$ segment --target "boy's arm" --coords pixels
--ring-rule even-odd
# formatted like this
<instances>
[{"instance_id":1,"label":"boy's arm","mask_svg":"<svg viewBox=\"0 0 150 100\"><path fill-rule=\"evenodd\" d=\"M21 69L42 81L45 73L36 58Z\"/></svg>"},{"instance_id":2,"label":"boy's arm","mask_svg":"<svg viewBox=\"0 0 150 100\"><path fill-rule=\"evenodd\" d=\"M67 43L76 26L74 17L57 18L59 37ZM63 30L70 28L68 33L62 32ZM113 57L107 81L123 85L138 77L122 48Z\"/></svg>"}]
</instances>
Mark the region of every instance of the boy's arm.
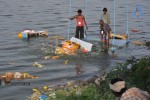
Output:
<instances>
[{"instance_id":1,"label":"boy's arm","mask_svg":"<svg viewBox=\"0 0 150 100\"><path fill-rule=\"evenodd\" d=\"M100 23L100 19L99 21L99 25L100 29L102 28Z\"/></svg>"},{"instance_id":2,"label":"boy's arm","mask_svg":"<svg viewBox=\"0 0 150 100\"><path fill-rule=\"evenodd\" d=\"M108 13L108 19L107 17L108 23L109 25L110 23L110 15Z\"/></svg>"},{"instance_id":3,"label":"boy's arm","mask_svg":"<svg viewBox=\"0 0 150 100\"><path fill-rule=\"evenodd\" d=\"M83 18L84 22L86 26L87 31L88 29L88 27L84 16Z\"/></svg>"},{"instance_id":4,"label":"boy's arm","mask_svg":"<svg viewBox=\"0 0 150 100\"><path fill-rule=\"evenodd\" d=\"M77 16L75 14L75 16L68 18L71 20L75 19Z\"/></svg>"},{"instance_id":5,"label":"boy's arm","mask_svg":"<svg viewBox=\"0 0 150 100\"><path fill-rule=\"evenodd\" d=\"M103 28L101 25L101 24L99 19L99 25L100 29L104 29Z\"/></svg>"}]
</instances>

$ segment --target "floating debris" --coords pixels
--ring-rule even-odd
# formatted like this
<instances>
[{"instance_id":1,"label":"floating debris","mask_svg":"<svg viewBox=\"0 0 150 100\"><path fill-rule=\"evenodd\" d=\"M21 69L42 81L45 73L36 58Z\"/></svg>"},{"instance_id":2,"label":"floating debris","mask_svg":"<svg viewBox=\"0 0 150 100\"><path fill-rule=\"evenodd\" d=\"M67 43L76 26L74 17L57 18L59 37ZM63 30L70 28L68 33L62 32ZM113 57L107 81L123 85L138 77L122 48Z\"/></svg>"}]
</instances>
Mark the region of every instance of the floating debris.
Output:
<instances>
[{"instance_id":1,"label":"floating debris","mask_svg":"<svg viewBox=\"0 0 150 100\"><path fill-rule=\"evenodd\" d=\"M46 60L52 57L50 56L45 56L44 59Z\"/></svg>"},{"instance_id":2,"label":"floating debris","mask_svg":"<svg viewBox=\"0 0 150 100\"><path fill-rule=\"evenodd\" d=\"M130 31L136 33L141 31L136 29L131 29Z\"/></svg>"},{"instance_id":3,"label":"floating debris","mask_svg":"<svg viewBox=\"0 0 150 100\"><path fill-rule=\"evenodd\" d=\"M147 40L143 41L138 40L134 41L132 43L137 46L145 46L150 47L150 41L145 41Z\"/></svg>"},{"instance_id":4,"label":"floating debris","mask_svg":"<svg viewBox=\"0 0 150 100\"><path fill-rule=\"evenodd\" d=\"M61 36L52 36L50 37L51 41L52 39L65 40L65 38Z\"/></svg>"},{"instance_id":5,"label":"floating debris","mask_svg":"<svg viewBox=\"0 0 150 100\"><path fill-rule=\"evenodd\" d=\"M47 30L43 31L39 31L31 30L25 30L23 31L18 33L18 38L23 39L27 39L32 37L43 36L48 36L48 31Z\"/></svg>"},{"instance_id":6,"label":"floating debris","mask_svg":"<svg viewBox=\"0 0 150 100\"><path fill-rule=\"evenodd\" d=\"M62 43L62 47L56 47L55 54L63 54L72 55L76 55L76 51L80 48L80 44L74 43L76 42L72 42L69 40L67 41L66 41Z\"/></svg>"},{"instance_id":7,"label":"floating debris","mask_svg":"<svg viewBox=\"0 0 150 100\"><path fill-rule=\"evenodd\" d=\"M82 52L85 53L86 53L88 52L89 51L84 48L82 48Z\"/></svg>"},{"instance_id":8,"label":"floating debris","mask_svg":"<svg viewBox=\"0 0 150 100\"><path fill-rule=\"evenodd\" d=\"M0 74L0 79L4 80L5 84L7 84L11 83L11 80L15 79L19 80L30 79L35 79L39 77L35 76L34 76L27 73L15 72L5 72L7 73Z\"/></svg>"},{"instance_id":9,"label":"floating debris","mask_svg":"<svg viewBox=\"0 0 150 100\"><path fill-rule=\"evenodd\" d=\"M7 72L5 73L0 75L2 80L6 81L5 82L5 84L9 84L10 83L13 78L14 80L14 73L12 72Z\"/></svg>"},{"instance_id":10,"label":"floating debris","mask_svg":"<svg viewBox=\"0 0 150 100\"><path fill-rule=\"evenodd\" d=\"M23 73L23 78L30 79L37 79L39 77L31 75L27 73Z\"/></svg>"},{"instance_id":11,"label":"floating debris","mask_svg":"<svg viewBox=\"0 0 150 100\"><path fill-rule=\"evenodd\" d=\"M68 61L70 60L67 60L63 63L68 64Z\"/></svg>"},{"instance_id":12,"label":"floating debris","mask_svg":"<svg viewBox=\"0 0 150 100\"><path fill-rule=\"evenodd\" d=\"M40 68L44 67L44 65L40 64L37 62L33 62L32 66Z\"/></svg>"},{"instance_id":13,"label":"floating debris","mask_svg":"<svg viewBox=\"0 0 150 100\"><path fill-rule=\"evenodd\" d=\"M141 41L137 40L138 41L134 41L133 44L139 46L146 44L145 43Z\"/></svg>"},{"instance_id":14,"label":"floating debris","mask_svg":"<svg viewBox=\"0 0 150 100\"><path fill-rule=\"evenodd\" d=\"M56 60L60 58L60 56L52 56L51 59Z\"/></svg>"},{"instance_id":15,"label":"floating debris","mask_svg":"<svg viewBox=\"0 0 150 100\"><path fill-rule=\"evenodd\" d=\"M15 72L14 74L14 78L19 79L23 78L23 74L19 72Z\"/></svg>"}]
</instances>

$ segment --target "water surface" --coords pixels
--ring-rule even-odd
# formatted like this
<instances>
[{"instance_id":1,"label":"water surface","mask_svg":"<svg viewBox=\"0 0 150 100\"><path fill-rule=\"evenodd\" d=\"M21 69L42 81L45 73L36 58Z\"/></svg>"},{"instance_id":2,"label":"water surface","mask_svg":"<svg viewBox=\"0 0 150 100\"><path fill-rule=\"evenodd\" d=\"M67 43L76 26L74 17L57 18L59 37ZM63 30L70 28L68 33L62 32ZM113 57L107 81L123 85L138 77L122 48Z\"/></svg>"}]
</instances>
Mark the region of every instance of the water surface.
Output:
<instances>
[{"instance_id":1,"label":"water surface","mask_svg":"<svg viewBox=\"0 0 150 100\"><path fill-rule=\"evenodd\" d=\"M39 78L34 80L25 80L22 82L30 82L30 86L0 86L0 96L1 100L26 100L28 95L32 94L32 88L50 84L53 83L57 84L65 80L64 82L75 79L81 79L85 80L93 75L103 72L114 66L115 62L124 62L128 57L132 56L141 57L146 55L150 55L149 50L144 46L136 46L132 44L133 41L138 40L142 40L142 41L150 39L149 31L150 19L149 20L150 13L149 0L139 0L129 1L129 29L135 28L141 30L139 33L133 33L129 32L130 42L128 47L124 47L116 50L115 54L119 57L115 58L112 57L111 53L107 53L99 52L96 54L83 56L71 57L64 57L58 60L43 60L44 55L48 53L50 48L52 47L48 47L49 43L51 42L49 38L54 35L58 35L67 37L67 33L68 23L67 19L69 15L69 0L0 0L0 63L0 73L9 72L7 71L17 72L27 72L33 75L39 76ZM113 31L114 23L114 17L113 0L88 0L87 16L86 17L89 28L87 32L89 38L90 36L90 42L94 43L99 49L100 45L98 41L91 41L99 38L99 27L98 23L101 15L103 7L107 7L109 11L111 18L111 23L110 25ZM117 0L116 9L116 33L126 33L126 4L125 0ZM44 30L49 30L49 37L45 38L41 37L33 38L27 41L21 40L17 38L17 33L25 29ZM75 15L78 8L83 9L83 14L85 14L85 2L80 0L76 0L72 2L72 9L71 16ZM132 18L132 12L135 8L136 5L141 5L144 11L144 16L138 19ZM80 75L76 75L76 71L75 68L76 64L82 64L84 72ZM75 28L75 21L71 21L70 33L70 37L74 36ZM46 66L41 69L32 66L32 63L36 61L42 64ZM68 64L64 64L65 60L69 60Z\"/></svg>"}]
</instances>

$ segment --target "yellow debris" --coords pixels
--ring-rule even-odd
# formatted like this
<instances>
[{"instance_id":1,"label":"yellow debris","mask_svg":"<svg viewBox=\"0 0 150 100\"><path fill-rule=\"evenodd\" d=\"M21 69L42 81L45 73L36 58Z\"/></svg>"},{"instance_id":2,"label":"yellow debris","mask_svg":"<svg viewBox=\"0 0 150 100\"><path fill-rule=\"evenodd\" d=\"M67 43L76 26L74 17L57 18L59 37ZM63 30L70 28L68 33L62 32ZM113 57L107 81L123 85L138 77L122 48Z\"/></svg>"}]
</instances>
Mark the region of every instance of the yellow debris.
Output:
<instances>
[{"instance_id":1,"label":"yellow debris","mask_svg":"<svg viewBox=\"0 0 150 100\"><path fill-rule=\"evenodd\" d=\"M65 50L63 48L57 47L56 48L55 53L58 54L65 54Z\"/></svg>"},{"instance_id":2,"label":"yellow debris","mask_svg":"<svg viewBox=\"0 0 150 100\"><path fill-rule=\"evenodd\" d=\"M43 86L43 89L46 90L48 89L48 86Z\"/></svg>"},{"instance_id":3,"label":"yellow debris","mask_svg":"<svg viewBox=\"0 0 150 100\"><path fill-rule=\"evenodd\" d=\"M75 43L70 41L69 39L68 41L66 41L62 43L62 47L57 47L55 51L56 54L64 54L71 55L75 55L77 50L80 48L80 44Z\"/></svg>"},{"instance_id":4,"label":"yellow debris","mask_svg":"<svg viewBox=\"0 0 150 100\"><path fill-rule=\"evenodd\" d=\"M113 38L114 37L120 39L126 40L127 38L126 34L124 32L121 36L121 34L110 34L110 37Z\"/></svg>"},{"instance_id":5,"label":"yellow debris","mask_svg":"<svg viewBox=\"0 0 150 100\"><path fill-rule=\"evenodd\" d=\"M65 64L69 64L68 63L69 60L66 60L65 63Z\"/></svg>"},{"instance_id":6,"label":"yellow debris","mask_svg":"<svg viewBox=\"0 0 150 100\"><path fill-rule=\"evenodd\" d=\"M49 38L52 39L64 40L65 38L61 36L53 36Z\"/></svg>"},{"instance_id":7,"label":"yellow debris","mask_svg":"<svg viewBox=\"0 0 150 100\"><path fill-rule=\"evenodd\" d=\"M20 33L22 32L18 33L18 38L21 39L22 37L22 33Z\"/></svg>"},{"instance_id":8,"label":"yellow debris","mask_svg":"<svg viewBox=\"0 0 150 100\"><path fill-rule=\"evenodd\" d=\"M55 60L61 58L58 56L52 56L51 59Z\"/></svg>"},{"instance_id":9,"label":"yellow debris","mask_svg":"<svg viewBox=\"0 0 150 100\"><path fill-rule=\"evenodd\" d=\"M34 93L35 92L39 92L39 90L37 89L32 89Z\"/></svg>"},{"instance_id":10,"label":"yellow debris","mask_svg":"<svg viewBox=\"0 0 150 100\"><path fill-rule=\"evenodd\" d=\"M23 77L25 78L29 76L29 74L27 73L23 73Z\"/></svg>"},{"instance_id":11,"label":"yellow debris","mask_svg":"<svg viewBox=\"0 0 150 100\"><path fill-rule=\"evenodd\" d=\"M35 76L34 76L27 73L23 73L23 77L26 78L31 79L35 79L39 77Z\"/></svg>"}]
</instances>

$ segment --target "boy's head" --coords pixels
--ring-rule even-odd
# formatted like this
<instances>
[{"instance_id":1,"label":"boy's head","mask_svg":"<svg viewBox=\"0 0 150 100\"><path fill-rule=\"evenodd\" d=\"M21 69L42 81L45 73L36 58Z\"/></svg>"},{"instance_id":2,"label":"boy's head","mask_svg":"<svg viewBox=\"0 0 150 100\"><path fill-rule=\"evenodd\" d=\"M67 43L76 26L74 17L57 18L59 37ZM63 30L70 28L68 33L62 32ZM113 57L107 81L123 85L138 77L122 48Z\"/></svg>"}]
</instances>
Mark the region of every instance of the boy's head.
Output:
<instances>
[{"instance_id":1,"label":"boy's head","mask_svg":"<svg viewBox=\"0 0 150 100\"><path fill-rule=\"evenodd\" d=\"M103 8L104 15L105 14L107 13L107 8Z\"/></svg>"},{"instance_id":2,"label":"boy's head","mask_svg":"<svg viewBox=\"0 0 150 100\"><path fill-rule=\"evenodd\" d=\"M121 80L123 79L118 78L114 78L114 80L113 78L109 84L109 86L115 96L120 97L126 90L126 85L125 81Z\"/></svg>"},{"instance_id":3,"label":"boy's head","mask_svg":"<svg viewBox=\"0 0 150 100\"><path fill-rule=\"evenodd\" d=\"M80 9L77 11L80 16L82 14L82 10Z\"/></svg>"}]
</instances>

